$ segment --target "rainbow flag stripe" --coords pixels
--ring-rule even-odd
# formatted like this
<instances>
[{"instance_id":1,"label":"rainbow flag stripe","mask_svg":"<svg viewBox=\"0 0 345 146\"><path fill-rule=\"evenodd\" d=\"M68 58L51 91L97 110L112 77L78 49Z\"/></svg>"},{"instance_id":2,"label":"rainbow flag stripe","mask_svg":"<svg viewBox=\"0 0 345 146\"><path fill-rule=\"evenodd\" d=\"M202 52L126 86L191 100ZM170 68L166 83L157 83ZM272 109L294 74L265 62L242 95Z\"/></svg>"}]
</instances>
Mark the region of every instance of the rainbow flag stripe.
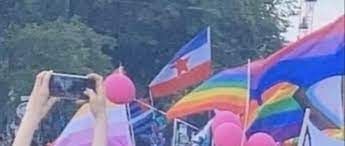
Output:
<instances>
[{"instance_id":1,"label":"rainbow flag stripe","mask_svg":"<svg viewBox=\"0 0 345 146\"><path fill-rule=\"evenodd\" d=\"M340 140L344 140L343 141L345 140L345 136L344 132L345 134L344 130L345 131L344 127L343 127L339 129L326 129L322 131L325 133L330 137Z\"/></svg>"},{"instance_id":2,"label":"rainbow flag stripe","mask_svg":"<svg viewBox=\"0 0 345 146\"><path fill-rule=\"evenodd\" d=\"M184 97L170 109L167 113L167 118L173 118L187 115L200 112L201 111L214 110L212 109L230 110L239 113L243 112L243 107L245 103L247 88L246 66L237 68L223 71L213 77L191 92L191 93Z\"/></svg>"}]
</instances>

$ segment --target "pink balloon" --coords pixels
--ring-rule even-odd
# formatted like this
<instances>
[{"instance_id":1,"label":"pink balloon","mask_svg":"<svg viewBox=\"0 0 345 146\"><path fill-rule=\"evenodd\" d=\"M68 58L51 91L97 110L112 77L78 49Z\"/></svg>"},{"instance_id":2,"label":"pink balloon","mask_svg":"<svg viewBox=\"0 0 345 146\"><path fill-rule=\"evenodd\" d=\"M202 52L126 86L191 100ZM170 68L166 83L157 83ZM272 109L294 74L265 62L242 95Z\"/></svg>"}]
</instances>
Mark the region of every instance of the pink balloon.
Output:
<instances>
[{"instance_id":1,"label":"pink balloon","mask_svg":"<svg viewBox=\"0 0 345 146\"><path fill-rule=\"evenodd\" d=\"M120 72L121 73L114 73L110 75L105 79L104 83L105 87L106 95L111 102L118 104L126 104L132 101L134 101L133 100L135 96L135 89L136 91L134 84L131 79L127 77L127 76Z\"/></svg>"},{"instance_id":2,"label":"pink balloon","mask_svg":"<svg viewBox=\"0 0 345 146\"><path fill-rule=\"evenodd\" d=\"M277 146L275 140L269 135L265 133L263 133L259 132L261 133L256 133L250 137L247 143L246 142L246 146Z\"/></svg>"},{"instance_id":3,"label":"pink balloon","mask_svg":"<svg viewBox=\"0 0 345 146\"><path fill-rule=\"evenodd\" d=\"M243 131L242 130L240 127L232 123L225 123L216 127L215 131L213 131L214 137L215 146L240 146L242 138Z\"/></svg>"},{"instance_id":4,"label":"pink balloon","mask_svg":"<svg viewBox=\"0 0 345 146\"><path fill-rule=\"evenodd\" d=\"M238 116L233 113L229 111L217 111L215 112L216 114L214 118L213 117L212 130L215 130L215 128L224 123L232 123L240 127L242 127L242 126L239 116Z\"/></svg>"}]
</instances>

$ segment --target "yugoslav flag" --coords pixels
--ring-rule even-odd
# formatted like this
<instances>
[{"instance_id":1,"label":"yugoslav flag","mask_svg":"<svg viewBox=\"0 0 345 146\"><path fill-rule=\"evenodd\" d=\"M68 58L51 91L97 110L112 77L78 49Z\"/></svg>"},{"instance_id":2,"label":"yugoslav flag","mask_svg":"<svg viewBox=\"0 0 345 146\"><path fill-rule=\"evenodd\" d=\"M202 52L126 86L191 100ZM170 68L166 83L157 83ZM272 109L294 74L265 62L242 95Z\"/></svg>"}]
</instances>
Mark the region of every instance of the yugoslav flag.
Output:
<instances>
[{"instance_id":1,"label":"yugoslav flag","mask_svg":"<svg viewBox=\"0 0 345 146\"><path fill-rule=\"evenodd\" d=\"M165 96L182 89L200 82L205 79L210 75L211 71L211 51L210 32L210 28L207 28L196 36L189 42L178 51L173 58L161 71L154 79L149 85L151 92L152 96L155 97Z\"/></svg>"},{"instance_id":2,"label":"yugoslav flag","mask_svg":"<svg viewBox=\"0 0 345 146\"><path fill-rule=\"evenodd\" d=\"M92 144L95 123L94 118L91 113L89 109L89 104L84 104L78 111L67 125L61 134L52 145L57 146L91 146ZM132 146L129 124L127 113L125 105L115 105L109 102L108 101L107 106L108 134L107 133L108 146Z\"/></svg>"}]
</instances>

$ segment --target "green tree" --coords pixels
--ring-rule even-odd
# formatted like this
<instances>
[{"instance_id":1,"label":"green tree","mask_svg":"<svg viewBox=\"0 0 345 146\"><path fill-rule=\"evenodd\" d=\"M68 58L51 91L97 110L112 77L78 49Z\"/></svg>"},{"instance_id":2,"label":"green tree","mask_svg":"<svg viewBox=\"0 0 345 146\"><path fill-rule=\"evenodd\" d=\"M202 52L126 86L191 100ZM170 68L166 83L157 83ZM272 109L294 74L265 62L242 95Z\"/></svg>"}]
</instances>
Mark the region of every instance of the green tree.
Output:
<instances>
[{"instance_id":1,"label":"green tree","mask_svg":"<svg viewBox=\"0 0 345 146\"><path fill-rule=\"evenodd\" d=\"M284 40L281 34L286 31L288 25L287 18L295 13L296 8L296 0L227 0L209 1L187 0L142 0L138 1L134 0L121 1L115 0L87 0L89 1L76 0L71 3L70 7L72 15L80 15L82 19L98 32L116 37L118 40L118 49L106 52L117 59L113 59L113 63L116 64L120 61L124 62L129 70L132 74L139 85L145 87L149 82L169 60L178 49L198 32L208 26L211 26L212 36L212 45L214 66L216 70L235 66L246 62L248 58L255 59L264 57L280 47Z\"/></svg>"},{"instance_id":2,"label":"green tree","mask_svg":"<svg viewBox=\"0 0 345 146\"><path fill-rule=\"evenodd\" d=\"M19 97L23 95L29 95L36 75L40 70L52 69L56 72L72 73L79 74L86 74L91 72L95 72L103 74L108 73L112 68L110 57L101 52L104 49L111 49L116 46L116 42L114 38L102 35L95 32L90 28L76 19L75 17L69 21L64 21L61 19L51 22L47 22L39 25L37 24L27 24L23 27L13 25L8 28L4 42L4 47L0 47L0 89L1 93L0 104L0 111L7 111L0 115L0 120L5 120L15 116L15 107L19 101ZM13 99L8 98L8 93L11 93L10 97L14 97ZM60 107L66 111L69 110L64 107ZM1 127L5 125L0 123ZM0 121L1 123L5 121ZM67 114L71 113L63 113Z\"/></svg>"}]
</instances>

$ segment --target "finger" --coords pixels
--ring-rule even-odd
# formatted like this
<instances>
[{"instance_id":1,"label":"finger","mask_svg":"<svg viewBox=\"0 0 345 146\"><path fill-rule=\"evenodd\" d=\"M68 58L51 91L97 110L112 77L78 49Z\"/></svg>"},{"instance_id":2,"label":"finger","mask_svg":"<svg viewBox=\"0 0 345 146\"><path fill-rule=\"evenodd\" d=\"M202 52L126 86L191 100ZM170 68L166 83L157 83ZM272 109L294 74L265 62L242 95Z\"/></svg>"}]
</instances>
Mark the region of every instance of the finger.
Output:
<instances>
[{"instance_id":1,"label":"finger","mask_svg":"<svg viewBox=\"0 0 345 146\"><path fill-rule=\"evenodd\" d=\"M97 93L103 93L103 77L97 74L93 73L89 74L86 76L90 79L95 81L95 85Z\"/></svg>"},{"instance_id":2,"label":"finger","mask_svg":"<svg viewBox=\"0 0 345 146\"><path fill-rule=\"evenodd\" d=\"M84 91L84 94L88 96L90 99L90 101L94 100L97 96L95 92L92 90L88 88Z\"/></svg>"},{"instance_id":3,"label":"finger","mask_svg":"<svg viewBox=\"0 0 345 146\"><path fill-rule=\"evenodd\" d=\"M60 98L53 97L49 99L47 103L47 107L50 109L54 104L60 100Z\"/></svg>"},{"instance_id":4,"label":"finger","mask_svg":"<svg viewBox=\"0 0 345 146\"><path fill-rule=\"evenodd\" d=\"M78 99L80 100L76 100L75 102L77 105L81 105L87 103L87 100L86 100Z\"/></svg>"},{"instance_id":5,"label":"finger","mask_svg":"<svg viewBox=\"0 0 345 146\"><path fill-rule=\"evenodd\" d=\"M42 82L42 86L45 88L49 88L49 84L51 76L52 76L53 71L51 69L50 71L46 71L46 72L43 77Z\"/></svg>"},{"instance_id":6,"label":"finger","mask_svg":"<svg viewBox=\"0 0 345 146\"><path fill-rule=\"evenodd\" d=\"M93 80L96 81L96 85L102 84L103 80L103 77L100 75L93 73L87 75L88 78Z\"/></svg>"},{"instance_id":7,"label":"finger","mask_svg":"<svg viewBox=\"0 0 345 146\"><path fill-rule=\"evenodd\" d=\"M42 71L36 75L36 78L34 88L36 88L37 89L40 85L41 87L42 80L44 75L46 71Z\"/></svg>"}]
</instances>

